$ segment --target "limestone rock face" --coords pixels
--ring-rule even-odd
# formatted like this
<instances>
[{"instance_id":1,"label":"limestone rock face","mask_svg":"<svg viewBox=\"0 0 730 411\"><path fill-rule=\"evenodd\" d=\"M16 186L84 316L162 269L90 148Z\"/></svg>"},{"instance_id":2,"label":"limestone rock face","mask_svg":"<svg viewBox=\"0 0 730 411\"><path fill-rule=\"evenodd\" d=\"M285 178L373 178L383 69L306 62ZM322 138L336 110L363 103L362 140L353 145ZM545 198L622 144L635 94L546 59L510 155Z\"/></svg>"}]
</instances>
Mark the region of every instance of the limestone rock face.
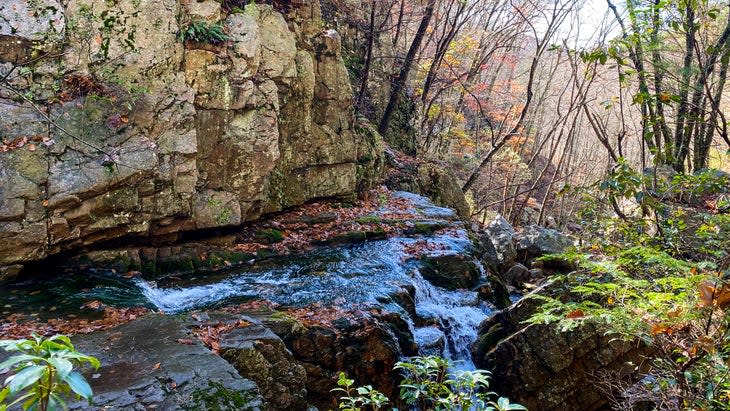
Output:
<instances>
[{"instance_id":1,"label":"limestone rock face","mask_svg":"<svg viewBox=\"0 0 730 411\"><path fill-rule=\"evenodd\" d=\"M34 74L13 76L10 84L22 92L32 92L33 106L16 95L0 92L0 139L9 149L0 151L0 267L42 259L57 253L123 237L155 236L172 240L182 231L231 226L319 197L348 196L373 185L382 168L382 140L366 127L356 126L351 106L352 91L341 55L341 40L337 32L323 30L319 0L298 1L285 15L269 6L250 3L242 11L226 15L218 1L126 0L110 3L103 0L10 0L0 5L0 77L41 50L58 51L25 67ZM220 24L230 39L216 44L182 41L182 33L193 23ZM112 29L104 28L104 19L112 22Z\"/></svg>"}]
</instances>

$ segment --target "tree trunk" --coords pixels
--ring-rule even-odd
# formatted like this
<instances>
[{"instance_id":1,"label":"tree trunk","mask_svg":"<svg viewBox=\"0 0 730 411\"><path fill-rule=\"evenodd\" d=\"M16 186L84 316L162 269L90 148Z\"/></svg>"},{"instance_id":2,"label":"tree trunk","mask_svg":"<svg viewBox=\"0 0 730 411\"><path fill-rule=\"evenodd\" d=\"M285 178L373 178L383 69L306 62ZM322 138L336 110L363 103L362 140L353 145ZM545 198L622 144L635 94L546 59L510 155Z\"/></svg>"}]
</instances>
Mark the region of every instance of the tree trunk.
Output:
<instances>
[{"instance_id":1,"label":"tree trunk","mask_svg":"<svg viewBox=\"0 0 730 411\"><path fill-rule=\"evenodd\" d=\"M379 133L384 135L388 129L392 115L398 103L416 54L419 49L424 36L432 18L436 0L429 0L423 15L418 29L401 68L400 72L391 90L389 101L379 125L378 129Z\"/></svg>"}]
</instances>

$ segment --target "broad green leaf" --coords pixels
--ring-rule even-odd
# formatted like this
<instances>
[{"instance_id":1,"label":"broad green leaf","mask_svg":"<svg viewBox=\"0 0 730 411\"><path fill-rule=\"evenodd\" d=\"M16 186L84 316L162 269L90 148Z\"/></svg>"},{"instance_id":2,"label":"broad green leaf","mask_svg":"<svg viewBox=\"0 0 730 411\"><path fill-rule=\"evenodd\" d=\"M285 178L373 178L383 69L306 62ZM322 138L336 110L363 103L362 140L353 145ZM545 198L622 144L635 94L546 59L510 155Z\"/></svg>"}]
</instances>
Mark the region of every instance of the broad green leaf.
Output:
<instances>
[{"instance_id":1,"label":"broad green leaf","mask_svg":"<svg viewBox=\"0 0 730 411\"><path fill-rule=\"evenodd\" d=\"M20 355L12 356L0 364L0 370L6 369L11 367L21 362L28 361L42 362L45 360L40 357L31 355L22 354Z\"/></svg>"},{"instance_id":2,"label":"broad green leaf","mask_svg":"<svg viewBox=\"0 0 730 411\"><path fill-rule=\"evenodd\" d=\"M68 375L72 371L73 367L72 363L68 360L63 358L58 358L52 357L48 361L56 370L58 374L58 379L64 380Z\"/></svg>"},{"instance_id":3,"label":"broad green leaf","mask_svg":"<svg viewBox=\"0 0 730 411\"><path fill-rule=\"evenodd\" d=\"M74 392L83 398L91 400L93 393L91 388L85 379L80 373L76 372L71 372L64 380Z\"/></svg>"},{"instance_id":4,"label":"broad green leaf","mask_svg":"<svg viewBox=\"0 0 730 411\"><path fill-rule=\"evenodd\" d=\"M96 368L100 368L100 361L94 357L86 355L81 353L75 352L65 352L61 357L68 359L75 359L81 362L88 362L92 367Z\"/></svg>"},{"instance_id":5,"label":"broad green leaf","mask_svg":"<svg viewBox=\"0 0 730 411\"><path fill-rule=\"evenodd\" d=\"M15 394L32 385L42 377L46 371L46 367L41 365L33 365L22 370L18 373L10 377L6 381L11 394Z\"/></svg>"}]
</instances>

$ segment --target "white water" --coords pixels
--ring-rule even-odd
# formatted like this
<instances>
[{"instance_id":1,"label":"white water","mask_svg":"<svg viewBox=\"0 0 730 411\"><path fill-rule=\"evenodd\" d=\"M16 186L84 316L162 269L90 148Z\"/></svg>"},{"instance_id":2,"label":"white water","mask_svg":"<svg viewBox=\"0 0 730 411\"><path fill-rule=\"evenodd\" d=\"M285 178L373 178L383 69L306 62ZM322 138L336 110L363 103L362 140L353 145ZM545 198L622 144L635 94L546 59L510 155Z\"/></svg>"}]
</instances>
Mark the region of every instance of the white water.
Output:
<instances>
[{"instance_id":1,"label":"white water","mask_svg":"<svg viewBox=\"0 0 730 411\"><path fill-rule=\"evenodd\" d=\"M265 299L288 306L302 306L314 303L329 305L335 304L356 307L384 301L408 283L415 287L416 318L409 318L404 309L393 302L385 303L385 308L401 313L409 323L409 328L422 350L430 345L429 355L439 344L443 344L443 351L438 354L454 361L463 361L457 368L469 369L474 367L470 355L470 347L476 338L478 325L489 313L487 306L479 302L475 292L463 291L449 291L436 287L422 277L417 269L421 264L404 250L425 239L404 237L370 242L355 246L324 248L303 257L281 258L271 267L238 268L225 275L192 277L167 287L139 279L135 280L138 288L148 301L163 312L176 313L221 305L243 299ZM432 246L430 255L455 253L467 255L471 252L472 243L463 229L451 233L425 237ZM433 218L451 218L454 211L435 206L422 197L403 192L402 196L412 202L420 214Z\"/></svg>"},{"instance_id":2,"label":"white water","mask_svg":"<svg viewBox=\"0 0 730 411\"><path fill-rule=\"evenodd\" d=\"M469 291L448 291L434 286L426 280L416 271L414 277L414 284L416 288L416 312L419 317L435 319L438 323L438 329L445 334L446 338L442 357L459 362L456 367L460 369L472 370L476 368L471 359L471 346L477 337L478 325L487 317L488 309L479 303L476 293ZM424 338L434 339L433 330L423 331L417 330L416 335L418 341L419 334ZM428 340L422 340L425 344Z\"/></svg>"}]
</instances>

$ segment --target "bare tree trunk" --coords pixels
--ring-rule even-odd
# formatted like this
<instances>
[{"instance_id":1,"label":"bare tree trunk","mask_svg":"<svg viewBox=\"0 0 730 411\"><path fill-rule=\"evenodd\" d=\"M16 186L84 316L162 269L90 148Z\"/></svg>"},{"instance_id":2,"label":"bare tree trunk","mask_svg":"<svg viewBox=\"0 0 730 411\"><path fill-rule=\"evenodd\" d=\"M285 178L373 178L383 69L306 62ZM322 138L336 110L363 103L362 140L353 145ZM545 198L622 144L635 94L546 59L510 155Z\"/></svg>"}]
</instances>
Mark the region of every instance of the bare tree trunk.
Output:
<instances>
[{"instance_id":1,"label":"bare tree trunk","mask_svg":"<svg viewBox=\"0 0 730 411\"><path fill-rule=\"evenodd\" d=\"M368 29L365 61L359 92L355 103L355 107L358 112L362 112L362 105L367 88L367 84L369 79L370 68L372 60L373 46L375 34L374 33L376 9L376 0L371 0L371 5L369 27Z\"/></svg>"},{"instance_id":2,"label":"bare tree trunk","mask_svg":"<svg viewBox=\"0 0 730 411\"><path fill-rule=\"evenodd\" d=\"M399 75L392 87L388 104L385 110L379 125L378 130L380 134L385 134L388 129L392 115L398 103L416 54L419 49L424 36L432 18L436 0L429 0L423 15L418 29L401 68Z\"/></svg>"}]
</instances>

